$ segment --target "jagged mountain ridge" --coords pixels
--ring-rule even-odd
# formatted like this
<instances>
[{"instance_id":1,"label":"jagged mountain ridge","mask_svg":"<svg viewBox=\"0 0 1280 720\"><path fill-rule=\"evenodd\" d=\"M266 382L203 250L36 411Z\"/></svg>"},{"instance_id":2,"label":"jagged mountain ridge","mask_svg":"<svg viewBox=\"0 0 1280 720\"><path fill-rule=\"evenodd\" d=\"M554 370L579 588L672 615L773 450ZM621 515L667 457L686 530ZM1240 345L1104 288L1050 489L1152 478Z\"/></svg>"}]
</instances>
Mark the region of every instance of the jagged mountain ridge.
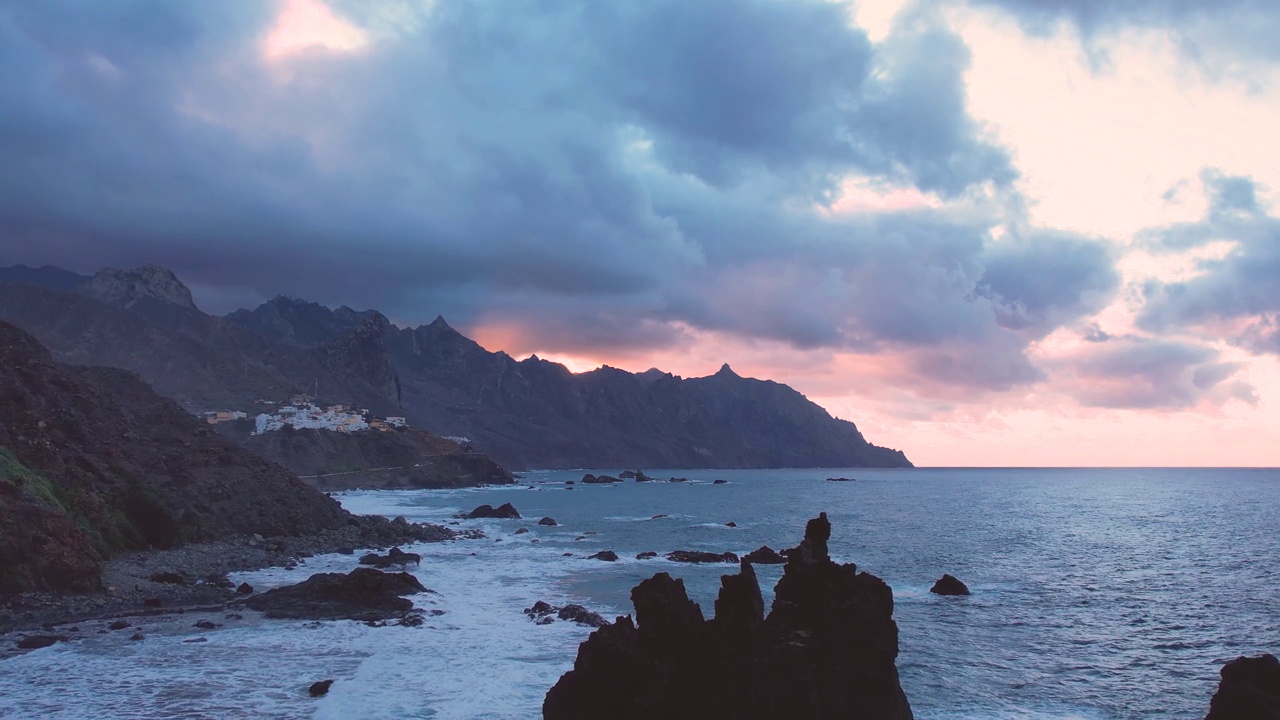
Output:
<instances>
[{"instance_id":1,"label":"jagged mountain ridge","mask_svg":"<svg viewBox=\"0 0 1280 720\"><path fill-rule=\"evenodd\" d=\"M162 288L134 282L128 293L92 297L96 283L88 281L74 292L53 291L23 282L3 282L8 271L0 270L0 317L28 328L64 361L126 367L191 410L226 407L319 387L319 396L368 407L378 414L404 414L415 427L440 435L464 437L506 467L777 467L910 466L902 452L869 445L852 423L834 418L795 390L777 383L739 377L726 367L711 377L685 379L657 371L635 374L609 367L575 375L561 365L532 357L519 362L502 352L490 352L449 326L441 316L428 325L401 329L375 311L331 310L319 304L279 297L257 308L217 319L187 305L165 272L135 270L129 279L153 277Z\"/></svg>"},{"instance_id":2,"label":"jagged mountain ridge","mask_svg":"<svg viewBox=\"0 0 1280 720\"><path fill-rule=\"evenodd\" d=\"M777 467L910 466L903 453L868 444L853 423L837 419L793 389L778 383L739 377L726 365L714 376L686 379L654 370L636 374L609 367L575 375L562 365L532 357L519 362L502 352L490 352L449 326L442 317L417 328L400 328L374 311L329 310L318 304L279 296L252 311L240 310L226 318L280 341L330 344L357 331L367 333L372 325L381 329L391 365L397 370L403 409L413 424L440 435L466 436L505 465L520 467Z\"/></svg>"}]
</instances>

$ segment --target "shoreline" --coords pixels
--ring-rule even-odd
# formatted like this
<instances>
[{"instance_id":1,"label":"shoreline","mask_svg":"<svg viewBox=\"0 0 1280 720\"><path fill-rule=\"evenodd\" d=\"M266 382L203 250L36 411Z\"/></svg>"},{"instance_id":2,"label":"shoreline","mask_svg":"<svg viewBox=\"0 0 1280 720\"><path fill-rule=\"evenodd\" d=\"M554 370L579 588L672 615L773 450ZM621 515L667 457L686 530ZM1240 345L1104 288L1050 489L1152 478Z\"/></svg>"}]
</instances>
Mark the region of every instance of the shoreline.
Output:
<instances>
[{"instance_id":1,"label":"shoreline","mask_svg":"<svg viewBox=\"0 0 1280 720\"><path fill-rule=\"evenodd\" d=\"M170 549L148 549L118 554L102 562L101 589L90 593L28 592L0 599L0 635L48 632L63 626L96 620L221 610L242 596L234 588L208 581L231 573L304 564L307 557L330 553L355 554L363 550L384 550L392 546L473 538L484 535L478 531L457 531L440 525L417 523L371 515L354 517L350 526L301 536L245 536L183 545ZM178 573L188 580L183 584L157 582L150 578L157 573ZM146 604L146 600L159 601L159 606Z\"/></svg>"}]
</instances>

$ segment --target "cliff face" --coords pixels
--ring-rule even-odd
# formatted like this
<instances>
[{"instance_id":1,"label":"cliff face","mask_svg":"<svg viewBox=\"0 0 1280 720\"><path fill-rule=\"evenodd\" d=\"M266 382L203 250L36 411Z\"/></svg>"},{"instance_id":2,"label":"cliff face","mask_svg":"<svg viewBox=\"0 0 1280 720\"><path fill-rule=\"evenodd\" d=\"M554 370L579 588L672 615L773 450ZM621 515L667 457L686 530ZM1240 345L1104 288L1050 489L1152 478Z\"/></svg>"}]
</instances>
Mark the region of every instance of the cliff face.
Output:
<instances>
[{"instance_id":1,"label":"cliff face","mask_svg":"<svg viewBox=\"0 0 1280 720\"><path fill-rule=\"evenodd\" d=\"M512 467L842 467L849 466L910 467L904 453L868 444L853 423L837 419L793 389L777 383L739 377L726 366L712 377L687 379L653 370L638 375L609 367L575 375L561 365L533 357L519 362L502 352L492 354L439 319L414 329L382 325L387 352L399 378L402 406L412 424L441 435L467 437L502 464ZM333 343L333 333L350 332L353 315L332 311L325 319L322 306L279 298L255 310L238 312L228 317L280 340L307 337L314 343ZM282 332L282 318L296 318L305 325Z\"/></svg>"},{"instance_id":2,"label":"cliff face","mask_svg":"<svg viewBox=\"0 0 1280 720\"><path fill-rule=\"evenodd\" d=\"M824 515L809 522L802 545L791 551L770 612L766 619L760 590L752 565L743 561L740 574L723 576L713 620L704 620L701 608L687 597L683 583L662 572L634 587L635 622L628 615L596 631L581 645L573 669L560 678L544 699L543 716L548 720L572 720L592 718L758 718L910 720L913 716L896 671L898 644L891 589L879 578L830 561L826 548L831 528Z\"/></svg>"},{"instance_id":3,"label":"cliff face","mask_svg":"<svg viewBox=\"0 0 1280 720\"><path fill-rule=\"evenodd\" d=\"M512 476L483 454L465 451L457 444L411 428L380 432L339 433L311 429L297 430L287 427L281 430L249 437L243 441L243 446L258 455L278 463L299 475L307 483L322 490L337 490L357 488L440 488L513 483Z\"/></svg>"},{"instance_id":4,"label":"cliff face","mask_svg":"<svg viewBox=\"0 0 1280 720\"><path fill-rule=\"evenodd\" d=\"M159 396L134 375L119 369L59 365L31 335L0 321L0 569L0 594L28 590L82 590L96 588L98 561L110 552L243 534L298 535L342 526L351 517L334 501L301 482L291 472L232 444L168 399Z\"/></svg>"}]
</instances>

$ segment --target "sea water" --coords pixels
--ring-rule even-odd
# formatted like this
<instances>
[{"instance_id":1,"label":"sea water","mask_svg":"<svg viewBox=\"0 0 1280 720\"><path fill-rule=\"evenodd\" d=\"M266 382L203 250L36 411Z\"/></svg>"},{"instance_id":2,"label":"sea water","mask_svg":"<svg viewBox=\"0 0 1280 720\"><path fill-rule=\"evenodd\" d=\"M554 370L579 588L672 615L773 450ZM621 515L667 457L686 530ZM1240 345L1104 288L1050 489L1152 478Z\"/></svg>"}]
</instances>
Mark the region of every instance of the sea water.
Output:
<instances>
[{"instance_id":1,"label":"sea water","mask_svg":"<svg viewBox=\"0 0 1280 720\"><path fill-rule=\"evenodd\" d=\"M630 587L661 570L681 578L709 616L725 565L684 565L662 559L636 560L638 552L683 549L744 553L766 543L776 549L796 544L807 519L825 510L833 524L831 555L884 578L894 589L902 684L918 719L1009 718L1203 718L1222 663L1239 655L1280 651L1280 535L1280 470L1103 470L832 470L648 471L651 476L686 476L690 482L565 486L583 471L532 472L516 487L439 491L350 492L340 497L349 510L440 523L479 504L513 503L526 519L462 521L459 527L481 527L487 538L411 546L424 560L413 572L434 593L414 596L420 608L443 611L420 628L373 628L357 622L275 621L245 610L241 619L192 614L137 620L148 639L130 643L127 630L99 635L92 623L82 624L82 639L0 660L0 718L535 718L545 692L567 668L590 629L566 622L537 626L520 612L538 600L579 603L608 617L630 612ZM295 569L272 569L234 575L261 590L356 566L352 555L312 557ZM945 572L963 579L974 593L966 598L934 597L927 588ZM757 568L768 603L781 567L761 566ZM336 679L327 697L312 699L305 690L312 681ZM601 549L618 553L615 564L585 558ZM203 617L224 624L214 631L191 627ZM557 519L555 528L535 524L544 515ZM855 482L826 482L829 476L853 476Z\"/></svg>"}]
</instances>

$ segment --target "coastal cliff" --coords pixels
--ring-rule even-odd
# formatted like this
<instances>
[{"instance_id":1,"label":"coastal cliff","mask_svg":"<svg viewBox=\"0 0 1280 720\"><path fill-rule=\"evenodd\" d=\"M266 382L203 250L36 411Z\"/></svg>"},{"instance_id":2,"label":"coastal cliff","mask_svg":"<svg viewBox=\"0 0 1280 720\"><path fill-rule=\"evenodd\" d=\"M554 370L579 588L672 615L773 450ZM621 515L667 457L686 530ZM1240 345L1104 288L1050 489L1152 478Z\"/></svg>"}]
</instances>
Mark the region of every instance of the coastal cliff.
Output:
<instances>
[{"instance_id":1,"label":"coastal cliff","mask_svg":"<svg viewBox=\"0 0 1280 720\"><path fill-rule=\"evenodd\" d=\"M0 322L0 568L0 595L31 590L80 591L96 589L101 559L123 550L166 547L239 535L290 536L343 527L351 517L337 502L303 483L286 469L239 448L126 371L110 368L68 366L57 363L34 337L8 323Z\"/></svg>"}]
</instances>

